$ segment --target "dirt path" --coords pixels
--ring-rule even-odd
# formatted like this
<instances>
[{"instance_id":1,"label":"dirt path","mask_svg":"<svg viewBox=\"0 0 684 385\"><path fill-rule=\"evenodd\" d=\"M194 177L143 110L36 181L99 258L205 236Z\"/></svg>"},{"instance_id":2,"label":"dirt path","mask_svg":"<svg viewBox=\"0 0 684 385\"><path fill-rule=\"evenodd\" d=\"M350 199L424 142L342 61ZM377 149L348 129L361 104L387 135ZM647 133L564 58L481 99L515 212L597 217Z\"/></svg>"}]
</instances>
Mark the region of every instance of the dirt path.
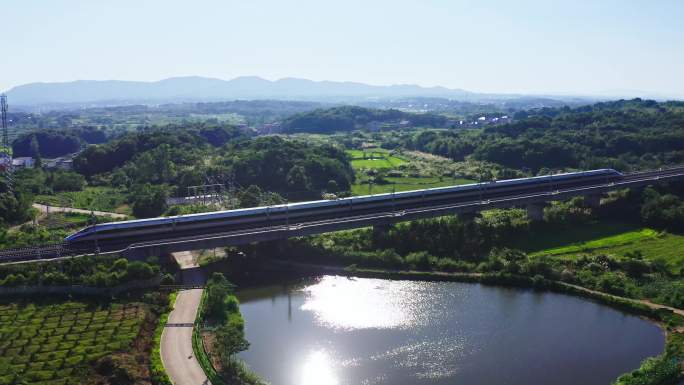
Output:
<instances>
[{"instance_id":1,"label":"dirt path","mask_svg":"<svg viewBox=\"0 0 684 385\"><path fill-rule=\"evenodd\" d=\"M113 218L120 219L125 219L129 217L124 214L114 213L110 212L96 211L74 208L67 207L49 206L41 204L35 203L34 202L33 207L37 209L42 213L51 212L68 212L84 214L88 215L92 213L97 216L109 216Z\"/></svg>"}]
</instances>

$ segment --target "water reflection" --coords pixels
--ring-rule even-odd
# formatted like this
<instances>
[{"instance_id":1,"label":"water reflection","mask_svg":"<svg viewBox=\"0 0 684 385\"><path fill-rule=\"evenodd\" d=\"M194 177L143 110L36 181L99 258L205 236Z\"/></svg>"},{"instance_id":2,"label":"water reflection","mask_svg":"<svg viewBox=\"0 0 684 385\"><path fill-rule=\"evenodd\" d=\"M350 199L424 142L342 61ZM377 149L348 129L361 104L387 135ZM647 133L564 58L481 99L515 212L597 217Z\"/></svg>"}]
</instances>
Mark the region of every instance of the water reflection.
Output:
<instances>
[{"instance_id":1,"label":"water reflection","mask_svg":"<svg viewBox=\"0 0 684 385\"><path fill-rule=\"evenodd\" d=\"M320 351L313 351L307 356L302 365L301 375L300 379L297 383L304 385L339 385L335 375L333 367L333 363L327 352L318 350Z\"/></svg>"},{"instance_id":2,"label":"water reflection","mask_svg":"<svg viewBox=\"0 0 684 385\"><path fill-rule=\"evenodd\" d=\"M492 384L527 385L594 385L608 383L620 374L636 367L644 357L662 352L663 342L660 330L651 323L581 299L554 294L515 290L461 283L401 281L324 276L319 279L288 287L275 287L241 292L241 310L246 320L246 333L252 347L240 355L250 366L273 384L288 385L326 384L343 385L415 384L448 385Z\"/></svg>"},{"instance_id":3,"label":"water reflection","mask_svg":"<svg viewBox=\"0 0 684 385\"><path fill-rule=\"evenodd\" d=\"M355 329L378 328L408 328L425 322L428 316L422 312L424 300L419 282L403 281L393 281L374 279L360 279L332 276L325 276L317 283L304 288L305 301L300 310L313 312L318 323L327 327L350 330Z\"/></svg>"}]
</instances>

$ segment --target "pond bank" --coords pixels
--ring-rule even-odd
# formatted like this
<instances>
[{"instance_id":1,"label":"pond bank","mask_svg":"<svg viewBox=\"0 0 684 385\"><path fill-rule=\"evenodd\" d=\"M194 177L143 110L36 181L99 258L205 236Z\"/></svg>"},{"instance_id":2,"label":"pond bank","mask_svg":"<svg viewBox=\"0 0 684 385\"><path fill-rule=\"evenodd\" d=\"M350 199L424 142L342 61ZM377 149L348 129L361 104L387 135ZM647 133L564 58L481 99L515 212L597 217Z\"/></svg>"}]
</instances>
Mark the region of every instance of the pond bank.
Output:
<instances>
[{"instance_id":1,"label":"pond bank","mask_svg":"<svg viewBox=\"0 0 684 385\"><path fill-rule=\"evenodd\" d=\"M328 274L370 278L423 281L448 281L480 283L485 285L530 288L583 297L623 311L645 317L657 323L666 333L666 342L665 353L657 357L645 361L640 369L621 377L616 384L659 384L662 380L673 381L682 376L681 367L676 374L677 369L673 362L681 365L684 354L684 319L682 310L648 302L615 296L557 281L504 274L484 274L452 273L349 268L293 262L279 260L271 262L271 268L289 271L297 271L307 274L317 275ZM631 381L635 375L642 380L653 378L650 382ZM669 372L665 378L661 376L663 371Z\"/></svg>"}]
</instances>

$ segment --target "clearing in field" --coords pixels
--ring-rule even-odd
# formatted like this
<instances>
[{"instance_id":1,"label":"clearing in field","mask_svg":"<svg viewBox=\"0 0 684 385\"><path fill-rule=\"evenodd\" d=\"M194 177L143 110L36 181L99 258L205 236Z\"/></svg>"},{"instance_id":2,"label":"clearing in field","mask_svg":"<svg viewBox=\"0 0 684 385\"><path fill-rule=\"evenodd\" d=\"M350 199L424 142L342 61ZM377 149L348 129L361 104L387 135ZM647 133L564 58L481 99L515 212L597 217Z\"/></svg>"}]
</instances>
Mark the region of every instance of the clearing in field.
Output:
<instances>
[{"instance_id":1,"label":"clearing in field","mask_svg":"<svg viewBox=\"0 0 684 385\"><path fill-rule=\"evenodd\" d=\"M98 186L97 187L89 186L80 191L68 192L61 192L54 195L37 195L35 199L36 203L46 204L52 206L69 207L82 209L117 213L131 215L131 209L126 204L126 192L115 188Z\"/></svg>"},{"instance_id":2,"label":"clearing in field","mask_svg":"<svg viewBox=\"0 0 684 385\"><path fill-rule=\"evenodd\" d=\"M100 306L77 302L41 305L32 303L0 305L0 384L24 383L29 385L48 384L81 384L89 364L106 355L129 348L138 335L147 311L144 304L115 304Z\"/></svg>"}]
</instances>

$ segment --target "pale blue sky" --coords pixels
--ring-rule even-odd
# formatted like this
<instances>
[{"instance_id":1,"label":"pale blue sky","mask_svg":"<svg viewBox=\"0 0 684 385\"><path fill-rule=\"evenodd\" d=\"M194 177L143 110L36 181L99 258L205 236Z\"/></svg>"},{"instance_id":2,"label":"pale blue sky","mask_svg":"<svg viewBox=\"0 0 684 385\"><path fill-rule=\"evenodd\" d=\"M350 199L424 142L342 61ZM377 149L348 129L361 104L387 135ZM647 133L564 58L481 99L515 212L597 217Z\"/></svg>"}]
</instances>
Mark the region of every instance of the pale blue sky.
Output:
<instances>
[{"instance_id":1,"label":"pale blue sky","mask_svg":"<svg viewBox=\"0 0 684 385\"><path fill-rule=\"evenodd\" d=\"M297 77L319 80L346 80L377 84L411 83L429 86L436 85L488 92L561 93L588 94L617 90L641 90L672 95L684 95L684 0L414 0L308 0L294 1L272 0L115 0L1 0L0 11L3 51L0 60L0 90L28 82L86 79L153 80L174 76L195 75L227 79L248 74L270 79Z\"/></svg>"}]
</instances>

